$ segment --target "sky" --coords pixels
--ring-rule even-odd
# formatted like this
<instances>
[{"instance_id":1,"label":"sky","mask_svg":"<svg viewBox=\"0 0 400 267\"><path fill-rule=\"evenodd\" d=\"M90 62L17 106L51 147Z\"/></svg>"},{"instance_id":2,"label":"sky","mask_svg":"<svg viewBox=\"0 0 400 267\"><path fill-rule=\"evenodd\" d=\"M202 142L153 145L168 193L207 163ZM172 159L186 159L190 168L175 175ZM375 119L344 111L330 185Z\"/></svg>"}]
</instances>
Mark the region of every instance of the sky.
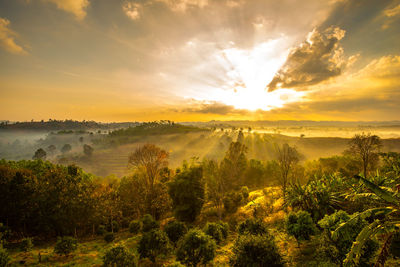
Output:
<instances>
[{"instance_id":1,"label":"sky","mask_svg":"<svg viewBox=\"0 0 400 267\"><path fill-rule=\"evenodd\" d=\"M19 121L57 119L68 119L105 121L150 121L166 119L177 121L240 120L312 120L381 121L400 120L400 0L212 0L0 0L0 120Z\"/></svg>"}]
</instances>

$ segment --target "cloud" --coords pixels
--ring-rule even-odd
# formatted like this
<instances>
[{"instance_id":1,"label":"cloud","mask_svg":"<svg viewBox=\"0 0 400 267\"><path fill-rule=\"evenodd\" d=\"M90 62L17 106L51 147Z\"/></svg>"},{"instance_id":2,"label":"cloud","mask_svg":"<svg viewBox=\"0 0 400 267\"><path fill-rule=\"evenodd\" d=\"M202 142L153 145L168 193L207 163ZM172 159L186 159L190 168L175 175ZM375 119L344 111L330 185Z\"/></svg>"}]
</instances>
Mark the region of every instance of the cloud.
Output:
<instances>
[{"instance_id":1,"label":"cloud","mask_svg":"<svg viewBox=\"0 0 400 267\"><path fill-rule=\"evenodd\" d=\"M172 11L179 12L185 12L188 8L199 7L199 8L203 8L208 5L208 0L156 0L154 1L165 3Z\"/></svg>"},{"instance_id":2,"label":"cloud","mask_svg":"<svg viewBox=\"0 0 400 267\"><path fill-rule=\"evenodd\" d=\"M399 15L400 15L400 4L395 7L387 9L384 10L384 14L388 17L393 17Z\"/></svg>"},{"instance_id":3,"label":"cloud","mask_svg":"<svg viewBox=\"0 0 400 267\"><path fill-rule=\"evenodd\" d=\"M53 3L60 9L73 14L79 20L83 20L86 15L86 9L89 5L90 4L89 0L44 0L44 1Z\"/></svg>"},{"instance_id":4,"label":"cloud","mask_svg":"<svg viewBox=\"0 0 400 267\"><path fill-rule=\"evenodd\" d=\"M215 101L201 101L192 99L189 104L189 107L184 108L179 110L173 110L176 112L192 113L209 114L225 115L236 114L245 114L249 113L249 111L240 109L235 109L235 107L230 105L227 105L221 102Z\"/></svg>"},{"instance_id":5,"label":"cloud","mask_svg":"<svg viewBox=\"0 0 400 267\"><path fill-rule=\"evenodd\" d=\"M285 63L275 75L273 79L268 85L268 91L273 91L279 88L299 88L319 83L333 77L340 75L345 65L343 58L343 49L339 42L345 36L345 31L337 27L330 27L322 32L315 30L310 33L307 39L297 47L291 50Z\"/></svg>"},{"instance_id":6,"label":"cloud","mask_svg":"<svg viewBox=\"0 0 400 267\"><path fill-rule=\"evenodd\" d=\"M140 14L139 10L141 6L139 3L135 3L127 1L125 1L122 6L122 8L124 12L129 18L133 20L137 20L140 18Z\"/></svg>"},{"instance_id":7,"label":"cloud","mask_svg":"<svg viewBox=\"0 0 400 267\"><path fill-rule=\"evenodd\" d=\"M15 37L18 35L8 27L11 25L9 20L4 18L0 18L0 46L2 47L9 52L15 54L19 54L23 55L28 53L27 52L23 47L19 45L15 42Z\"/></svg>"}]
</instances>

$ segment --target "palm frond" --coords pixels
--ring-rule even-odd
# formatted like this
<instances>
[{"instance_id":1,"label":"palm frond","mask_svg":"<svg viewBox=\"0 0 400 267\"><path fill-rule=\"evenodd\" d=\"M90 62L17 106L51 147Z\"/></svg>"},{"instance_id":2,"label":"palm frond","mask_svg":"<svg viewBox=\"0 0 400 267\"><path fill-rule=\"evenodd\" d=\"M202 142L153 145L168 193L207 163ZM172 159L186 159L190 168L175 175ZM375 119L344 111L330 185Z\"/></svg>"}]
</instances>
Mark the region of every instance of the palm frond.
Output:
<instances>
[{"instance_id":1,"label":"palm frond","mask_svg":"<svg viewBox=\"0 0 400 267\"><path fill-rule=\"evenodd\" d=\"M355 178L362 181L371 191L384 200L392 204L397 205L400 203L400 200L396 197L390 192L380 187L366 179L358 175L355 175L354 178Z\"/></svg>"}]
</instances>

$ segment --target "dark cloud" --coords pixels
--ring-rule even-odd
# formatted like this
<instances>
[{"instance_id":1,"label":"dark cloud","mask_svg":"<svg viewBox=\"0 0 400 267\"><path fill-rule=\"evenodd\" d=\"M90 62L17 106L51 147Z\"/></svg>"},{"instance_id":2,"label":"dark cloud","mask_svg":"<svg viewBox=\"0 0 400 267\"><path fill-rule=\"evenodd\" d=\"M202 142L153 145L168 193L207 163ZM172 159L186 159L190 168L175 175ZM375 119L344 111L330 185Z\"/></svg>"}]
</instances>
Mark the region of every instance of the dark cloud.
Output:
<instances>
[{"instance_id":1,"label":"dark cloud","mask_svg":"<svg viewBox=\"0 0 400 267\"><path fill-rule=\"evenodd\" d=\"M235 110L235 106L227 105L223 103L215 101L193 101L193 104L189 107L182 109L178 110L174 110L174 111L179 112L196 113L205 114L216 114L220 115L237 114L246 114L250 112L246 110L236 109Z\"/></svg>"},{"instance_id":2,"label":"dark cloud","mask_svg":"<svg viewBox=\"0 0 400 267\"><path fill-rule=\"evenodd\" d=\"M285 63L277 73L267 87L270 92L280 88L297 88L316 84L336 76L340 75L344 66L343 55L343 50L339 42L344 37L345 31L337 27L330 27L322 32L315 30L309 34L307 40L302 43L291 51Z\"/></svg>"}]
</instances>

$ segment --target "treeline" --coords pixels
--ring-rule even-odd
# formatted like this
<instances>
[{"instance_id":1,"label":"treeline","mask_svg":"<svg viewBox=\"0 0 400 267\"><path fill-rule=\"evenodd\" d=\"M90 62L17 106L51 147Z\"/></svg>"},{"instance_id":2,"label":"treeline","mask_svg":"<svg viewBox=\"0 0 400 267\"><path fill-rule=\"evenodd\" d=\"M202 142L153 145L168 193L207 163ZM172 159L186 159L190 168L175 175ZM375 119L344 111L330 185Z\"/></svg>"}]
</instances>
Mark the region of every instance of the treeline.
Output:
<instances>
[{"instance_id":1,"label":"treeline","mask_svg":"<svg viewBox=\"0 0 400 267\"><path fill-rule=\"evenodd\" d=\"M47 121L42 120L40 121L18 122L12 122L4 121L0 123L0 129L9 130L33 130L48 131L71 130L76 130L105 129L116 129L120 128L133 127L140 123L134 122L112 123L101 123L93 121L89 121L83 120L84 121L68 120L58 120L50 119Z\"/></svg>"}]
</instances>

